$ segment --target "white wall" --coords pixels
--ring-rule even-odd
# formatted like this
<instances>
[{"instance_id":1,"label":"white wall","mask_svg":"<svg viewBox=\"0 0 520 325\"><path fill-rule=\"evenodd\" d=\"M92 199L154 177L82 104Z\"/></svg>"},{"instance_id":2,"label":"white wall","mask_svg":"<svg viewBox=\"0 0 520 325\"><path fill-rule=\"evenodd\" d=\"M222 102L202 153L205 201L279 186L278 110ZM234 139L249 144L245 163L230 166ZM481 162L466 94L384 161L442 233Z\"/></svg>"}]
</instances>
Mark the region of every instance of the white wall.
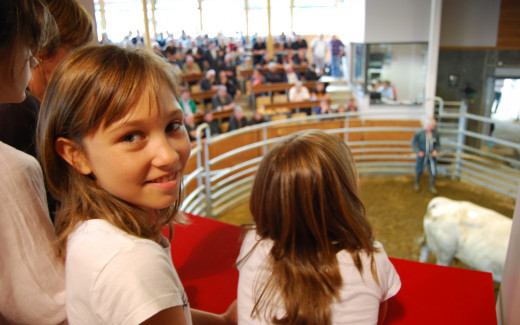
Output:
<instances>
[{"instance_id":1,"label":"white wall","mask_svg":"<svg viewBox=\"0 0 520 325\"><path fill-rule=\"evenodd\" d=\"M364 42L369 43L408 42L424 42L428 41L428 37L430 13L430 0L366 0L366 26L366 33Z\"/></svg>"},{"instance_id":2,"label":"white wall","mask_svg":"<svg viewBox=\"0 0 520 325\"><path fill-rule=\"evenodd\" d=\"M350 0L338 4L338 26L337 30L339 35L343 42L354 43L364 43L365 37L365 0Z\"/></svg>"},{"instance_id":3,"label":"white wall","mask_svg":"<svg viewBox=\"0 0 520 325\"><path fill-rule=\"evenodd\" d=\"M500 0L458 0L454 1L443 1L441 30L440 41L440 46L475 47L492 47L496 46L500 11Z\"/></svg>"}]
</instances>

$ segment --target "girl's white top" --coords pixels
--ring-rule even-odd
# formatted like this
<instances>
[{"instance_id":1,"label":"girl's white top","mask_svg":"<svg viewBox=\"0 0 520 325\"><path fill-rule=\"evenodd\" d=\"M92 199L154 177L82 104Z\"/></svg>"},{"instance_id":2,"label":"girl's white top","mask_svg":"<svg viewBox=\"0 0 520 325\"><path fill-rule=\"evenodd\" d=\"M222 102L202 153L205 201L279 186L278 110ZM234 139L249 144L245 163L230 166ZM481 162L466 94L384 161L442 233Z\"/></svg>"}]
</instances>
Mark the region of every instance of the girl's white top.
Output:
<instances>
[{"instance_id":1,"label":"girl's white top","mask_svg":"<svg viewBox=\"0 0 520 325\"><path fill-rule=\"evenodd\" d=\"M139 238L129 234L103 220L95 219L83 222L69 237L65 267L66 273L66 307L69 324L139 324L162 310L176 306L183 306L187 324L191 324L190 308L186 294L172 263L169 242L163 237L162 246L151 240Z\"/></svg>"},{"instance_id":2,"label":"girl's white top","mask_svg":"<svg viewBox=\"0 0 520 325\"><path fill-rule=\"evenodd\" d=\"M332 311L332 324L377 324L380 303L395 295L399 291L401 284L399 276L384 250L381 243L375 241L375 245L380 251L374 255L380 285L377 284L372 275L370 265L370 260L366 254L361 254L363 266L363 274L361 274L355 266L350 254L344 250L336 254L343 279L343 286L340 291L340 300L335 302L331 307ZM251 318L251 313L259 291L269 275L268 258L273 242L266 240L260 242L251 255L238 266L240 272L238 290L238 312L239 324L270 324L270 322L258 317ZM259 238L254 231L250 231L246 236L243 242L240 254L237 261L241 261L255 245ZM278 317L283 316L285 311L280 304L276 308Z\"/></svg>"}]
</instances>

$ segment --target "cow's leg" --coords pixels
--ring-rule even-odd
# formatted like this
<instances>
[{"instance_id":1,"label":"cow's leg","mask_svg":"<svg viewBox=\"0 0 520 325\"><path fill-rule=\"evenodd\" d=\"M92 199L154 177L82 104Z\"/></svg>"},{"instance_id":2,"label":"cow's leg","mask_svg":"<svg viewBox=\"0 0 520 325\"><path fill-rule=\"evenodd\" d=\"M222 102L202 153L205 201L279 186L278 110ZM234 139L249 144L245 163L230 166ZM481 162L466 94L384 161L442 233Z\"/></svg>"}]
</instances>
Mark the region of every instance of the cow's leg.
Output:
<instances>
[{"instance_id":1,"label":"cow's leg","mask_svg":"<svg viewBox=\"0 0 520 325\"><path fill-rule=\"evenodd\" d=\"M421 246L421 250L419 260L420 262L425 263L427 262L430 251L430 249L425 243Z\"/></svg>"},{"instance_id":2,"label":"cow's leg","mask_svg":"<svg viewBox=\"0 0 520 325\"><path fill-rule=\"evenodd\" d=\"M438 265L446 266L450 266L452 261L454 257L454 253L446 252L438 252L438 254L436 254L437 264Z\"/></svg>"}]
</instances>

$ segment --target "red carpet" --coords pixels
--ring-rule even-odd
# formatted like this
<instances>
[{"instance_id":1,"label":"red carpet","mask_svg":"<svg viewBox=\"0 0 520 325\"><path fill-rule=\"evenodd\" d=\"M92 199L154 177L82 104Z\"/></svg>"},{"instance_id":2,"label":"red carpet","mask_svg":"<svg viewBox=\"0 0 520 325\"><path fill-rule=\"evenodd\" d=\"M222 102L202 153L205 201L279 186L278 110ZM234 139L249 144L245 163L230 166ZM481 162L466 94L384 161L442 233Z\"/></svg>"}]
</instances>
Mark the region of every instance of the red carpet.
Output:
<instances>
[{"instance_id":1,"label":"red carpet","mask_svg":"<svg viewBox=\"0 0 520 325\"><path fill-rule=\"evenodd\" d=\"M496 320L493 281L490 273L441 266L391 258L392 262L401 277L402 287L399 293L389 301L389 306L385 324L497 324ZM242 228L210 219L194 216L189 216L191 223L187 225L176 225L172 243L172 253L173 261L186 290L192 307L210 312L223 313L236 296L238 273L234 266L240 247Z\"/></svg>"}]
</instances>

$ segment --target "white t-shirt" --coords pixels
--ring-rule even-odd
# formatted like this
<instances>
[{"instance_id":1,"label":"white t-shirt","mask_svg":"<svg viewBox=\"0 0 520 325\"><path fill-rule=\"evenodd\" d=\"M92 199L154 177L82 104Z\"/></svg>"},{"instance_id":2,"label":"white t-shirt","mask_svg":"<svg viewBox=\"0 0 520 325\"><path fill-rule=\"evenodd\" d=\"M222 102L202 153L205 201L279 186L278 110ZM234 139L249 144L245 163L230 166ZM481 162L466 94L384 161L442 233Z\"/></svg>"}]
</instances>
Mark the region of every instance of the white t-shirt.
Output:
<instances>
[{"instance_id":1,"label":"white t-shirt","mask_svg":"<svg viewBox=\"0 0 520 325\"><path fill-rule=\"evenodd\" d=\"M289 93L289 101L292 102L305 101L310 99L310 94L307 88L303 86L301 87L299 92L298 93L297 88L298 87L294 86L290 88Z\"/></svg>"},{"instance_id":2,"label":"white t-shirt","mask_svg":"<svg viewBox=\"0 0 520 325\"><path fill-rule=\"evenodd\" d=\"M35 158L0 142L0 245L1 249L0 260L0 314L9 322L15 324L56 324L62 322L65 318L65 279L63 262L56 256L53 245L56 239L51 221L48 212L46 196L41 168Z\"/></svg>"},{"instance_id":3,"label":"white t-shirt","mask_svg":"<svg viewBox=\"0 0 520 325\"><path fill-rule=\"evenodd\" d=\"M69 237L65 267L66 273L66 301L67 317L70 324L138 324L166 308L183 305L187 324L192 324L188 300L180 280L173 266L170 253L170 246L165 238L162 246L150 240L139 238L123 231L103 220L96 219L83 222Z\"/></svg>"},{"instance_id":4,"label":"white t-shirt","mask_svg":"<svg viewBox=\"0 0 520 325\"><path fill-rule=\"evenodd\" d=\"M375 247L379 248L380 252L374 254L380 285L376 283L371 274L370 261L366 255L361 255L363 266L363 276L359 273L349 253L342 251L336 254L343 279L343 287L340 291L340 300L332 304L332 324L377 324L380 303L395 295L399 291L401 284L400 279L394 267L389 260L380 242L375 242ZM265 283L268 272L267 260L272 244L268 239L260 242L251 255L238 266L240 272L239 277L237 305L239 324L271 324L264 320L256 318L252 319L251 314L255 301L254 290L260 288L259 284ZM254 246L259 238L254 231L250 231L246 236L243 242L240 254L237 261L241 261L250 251ZM283 316L283 309L279 305L278 316Z\"/></svg>"},{"instance_id":5,"label":"white t-shirt","mask_svg":"<svg viewBox=\"0 0 520 325\"><path fill-rule=\"evenodd\" d=\"M323 40L317 38L313 39L311 43L311 47L313 50L313 55L318 58L325 58L328 45L327 41L323 39Z\"/></svg>"}]
</instances>

